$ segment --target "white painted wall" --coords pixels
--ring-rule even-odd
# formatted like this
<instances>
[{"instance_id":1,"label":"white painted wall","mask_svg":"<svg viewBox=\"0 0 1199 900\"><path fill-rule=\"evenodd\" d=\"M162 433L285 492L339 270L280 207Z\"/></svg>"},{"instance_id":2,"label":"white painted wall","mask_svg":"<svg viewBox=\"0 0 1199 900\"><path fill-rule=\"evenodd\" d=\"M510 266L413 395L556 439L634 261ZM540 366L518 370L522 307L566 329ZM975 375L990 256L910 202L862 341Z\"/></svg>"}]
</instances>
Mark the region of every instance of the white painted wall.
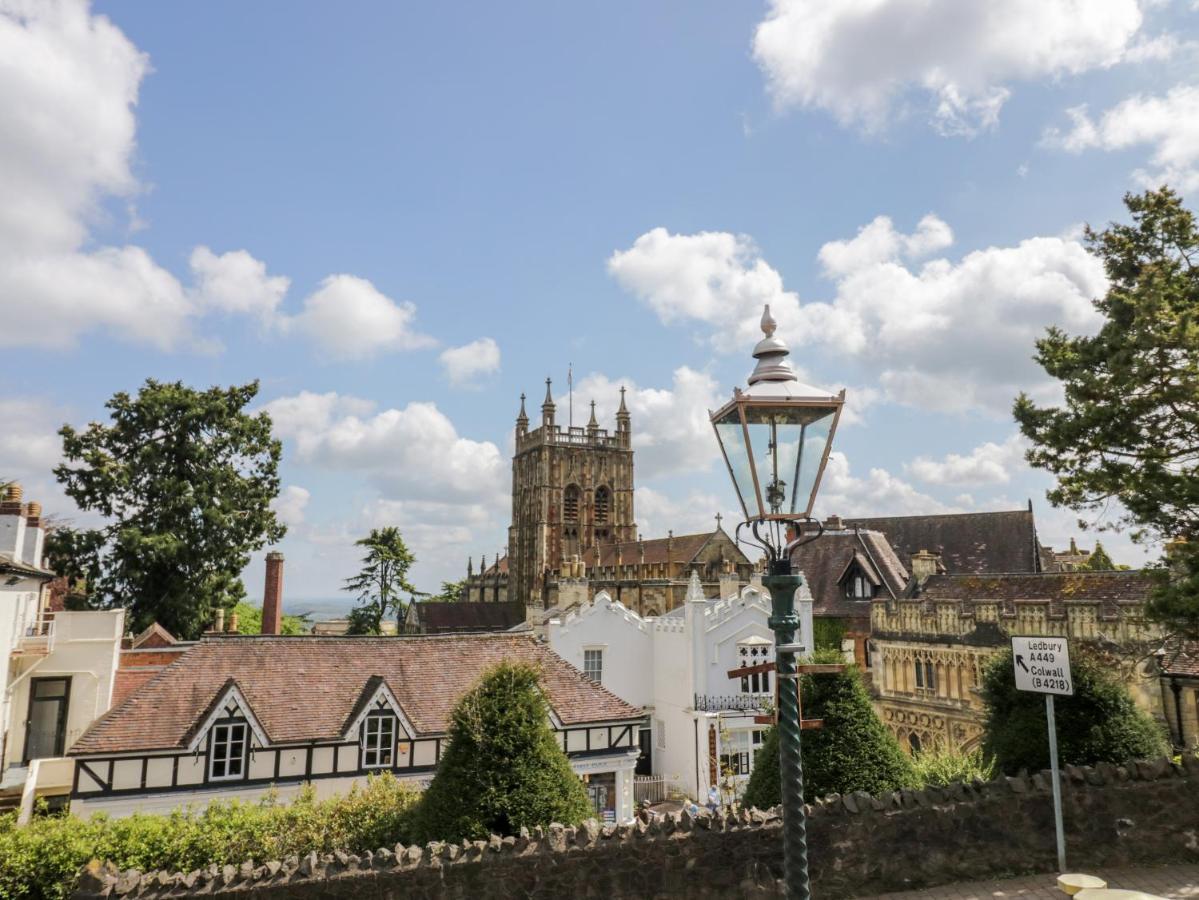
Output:
<instances>
[{"instance_id":1,"label":"white painted wall","mask_svg":"<svg viewBox=\"0 0 1199 900\"><path fill-rule=\"evenodd\" d=\"M12 576L4 575L0 577L0 673L3 677L0 687L0 745L6 748L4 756L9 757L13 742L10 730L13 719L19 716L23 721L23 714L13 701L13 691L8 688L31 663L19 657L14 658L13 654L26 630L38 621L43 583L40 579L21 578L10 585L5 583ZM5 759L0 758L0 776L5 768Z\"/></svg>"},{"instance_id":2,"label":"white painted wall","mask_svg":"<svg viewBox=\"0 0 1199 900\"><path fill-rule=\"evenodd\" d=\"M71 678L64 751L68 750L90 725L110 708L124 625L124 610L60 612L55 614L52 650L47 656L22 658L20 667L10 673L6 719L8 735L3 763L4 769L21 763L25 744L25 721L28 711L30 685L33 678L67 676ZM61 766L43 766L45 777L39 780L38 789L61 788L60 779L50 777L61 770Z\"/></svg>"},{"instance_id":3,"label":"white painted wall","mask_svg":"<svg viewBox=\"0 0 1199 900\"><path fill-rule=\"evenodd\" d=\"M740 695L740 680L729 678L727 672L741 666L739 643L750 638L768 642L772 650L766 659L773 660L773 634L768 627L770 595L752 586L723 599L705 599L697 579L693 579L683 606L667 616L643 618L600 591L592 604L579 607L560 620L550 620L546 633L551 648L582 670L584 650L592 646L605 648L603 684L627 702L645 708L653 728L653 771L674 780L695 799L706 796L710 779L708 725L717 727L718 756L720 752L720 730L753 730L752 716L725 713L721 716L695 711L695 695L727 696ZM812 598L805 584L797 591L796 604L801 626L796 642L812 646ZM665 728L665 747L659 730Z\"/></svg>"}]
</instances>

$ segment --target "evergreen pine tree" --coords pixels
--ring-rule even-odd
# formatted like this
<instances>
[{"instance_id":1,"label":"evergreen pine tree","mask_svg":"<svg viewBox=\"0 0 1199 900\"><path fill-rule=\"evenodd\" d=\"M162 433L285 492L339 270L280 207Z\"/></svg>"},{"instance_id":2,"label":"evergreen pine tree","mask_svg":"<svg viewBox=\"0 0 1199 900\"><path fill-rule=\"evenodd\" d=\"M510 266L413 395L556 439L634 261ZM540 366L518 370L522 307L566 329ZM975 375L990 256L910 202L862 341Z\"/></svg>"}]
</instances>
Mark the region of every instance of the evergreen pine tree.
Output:
<instances>
[{"instance_id":1,"label":"evergreen pine tree","mask_svg":"<svg viewBox=\"0 0 1199 900\"><path fill-rule=\"evenodd\" d=\"M803 718L820 718L824 721L823 728L802 732L802 749L805 801L810 802L823 795L863 790L872 793L896 789L911 781L911 762L874 711L858 670L851 666L843 672L829 675L804 676L803 680ZM777 729L771 729L765 737L743 799L746 805L767 808L779 804L781 795Z\"/></svg>"},{"instance_id":2,"label":"evergreen pine tree","mask_svg":"<svg viewBox=\"0 0 1199 900\"><path fill-rule=\"evenodd\" d=\"M1055 714L1060 764L1083 765L1101 761L1122 762L1129 759L1159 756L1167 751L1161 728L1145 713L1137 707L1124 684L1098 661L1080 653L1071 660L1075 695L1055 697ZM1000 771L1011 774L1023 769L1038 771L1049 767L1046 709L1043 694L1015 690L1011 651L998 654L985 670L982 691L987 708L984 748L986 755L994 759Z\"/></svg>"},{"instance_id":3,"label":"evergreen pine tree","mask_svg":"<svg viewBox=\"0 0 1199 900\"><path fill-rule=\"evenodd\" d=\"M511 835L523 827L546 826L553 822L574 826L594 815L585 788L559 744L549 723L547 704L538 687L538 670L526 663L501 663L485 673L478 685L460 700L452 715L448 746L417 812L415 829L420 841L482 839L490 834Z\"/></svg>"}]
</instances>

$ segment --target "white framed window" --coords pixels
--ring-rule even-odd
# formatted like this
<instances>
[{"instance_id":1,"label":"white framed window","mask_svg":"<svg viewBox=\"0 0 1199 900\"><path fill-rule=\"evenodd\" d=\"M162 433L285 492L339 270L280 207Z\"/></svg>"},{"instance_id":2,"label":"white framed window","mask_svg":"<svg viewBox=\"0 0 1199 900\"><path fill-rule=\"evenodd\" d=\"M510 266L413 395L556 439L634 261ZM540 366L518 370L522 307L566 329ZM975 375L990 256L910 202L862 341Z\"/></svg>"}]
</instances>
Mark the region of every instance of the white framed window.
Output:
<instances>
[{"instance_id":1,"label":"white framed window","mask_svg":"<svg viewBox=\"0 0 1199 900\"><path fill-rule=\"evenodd\" d=\"M210 781L236 780L245 778L248 737L248 724L243 720L226 720L214 723L210 735L208 776Z\"/></svg>"},{"instance_id":2,"label":"white framed window","mask_svg":"<svg viewBox=\"0 0 1199 900\"><path fill-rule=\"evenodd\" d=\"M362 768L381 768L393 766L396 732L396 718L393 714L373 712L363 720L360 743Z\"/></svg>"},{"instance_id":3,"label":"white framed window","mask_svg":"<svg viewBox=\"0 0 1199 900\"><path fill-rule=\"evenodd\" d=\"M602 683L603 659L603 649L584 649L584 673L586 677L596 683Z\"/></svg>"},{"instance_id":4,"label":"white framed window","mask_svg":"<svg viewBox=\"0 0 1199 900\"><path fill-rule=\"evenodd\" d=\"M741 668L748 668L766 664L771 662L770 646L765 643L746 643L738 646L738 660ZM740 692L747 694L771 694L771 675L770 671L764 671L740 677Z\"/></svg>"}]
</instances>

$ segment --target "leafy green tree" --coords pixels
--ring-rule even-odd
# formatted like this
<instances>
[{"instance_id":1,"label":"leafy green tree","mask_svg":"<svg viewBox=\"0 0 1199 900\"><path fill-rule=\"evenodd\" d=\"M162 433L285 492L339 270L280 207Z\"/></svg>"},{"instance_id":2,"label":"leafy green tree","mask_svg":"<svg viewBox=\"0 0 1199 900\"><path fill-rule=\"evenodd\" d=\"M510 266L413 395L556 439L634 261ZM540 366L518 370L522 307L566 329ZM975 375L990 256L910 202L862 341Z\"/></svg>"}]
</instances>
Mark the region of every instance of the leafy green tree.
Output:
<instances>
[{"instance_id":1,"label":"leafy green tree","mask_svg":"<svg viewBox=\"0 0 1199 900\"><path fill-rule=\"evenodd\" d=\"M62 428L64 462L53 471L66 492L82 510L96 511L108 521L102 528L72 532L65 528L52 553L88 583L92 602L103 607L127 606L135 632L155 621L184 640L197 637L211 620L215 608L231 609L245 594L240 575L253 551L282 538L286 529L269 506L279 491L278 466L282 445L271 436L271 421L266 413L250 414L244 411L257 394L258 383L199 391L182 384L147 380L135 397L120 391L106 403L112 421L77 430L68 424Z\"/></svg>"},{"instance_id":2,"label":"leafy green tree","mask_svg":"<svg viewBox=\"0 0 1199 900\"><path fill-rule=\"evenodd\" d=\"M1160 726L1136 706L1125 685L1103 664L1084 653L1071 658L1075 695L1054 698L1060 764L1092 764L1100 761L1121 762L1133 758L1147 758L1165 754L1167 747ZM1038 771L1049 766L1046 712L1043 694L1015 690L1011 650L998 654L985 669L982 690L987 712L983 750L1002 772L1011 774L1023 769Z\"/></svg>"},{"instance_id":3,"label":"leafy green tree","mask_svg":"<svg viewBox=\"0 0 1199 900\"><path fill-rule=\"evenodd\" d=\"M1115 564L1100 542L1096 542L1095 548L1088 558L1087 562L1083 568L1087 571L1114 571L1121 568Z\"/></svg>"},{"instance_id":4,"label":"leafy green tree","mask_svg":"<svg viewBox=\"0 0 1199 900\"><path fill-rule=\"evenodd\" d=\"M442 581L439 593L427 596L423 602L456 602L461 601L467 580L465 578L457 581Z\"/></svg>"},{"instance_id":5,"label":"leafy green tree","mask_svg":"<svg viewBox=\"0 0 1199 900\"><path fill-rule=\"evenodd\" d=\"M401 618L405 610L401 592L419 593L407 580L407 572L416 560L406 545L398 528L393 525L379 529L372 529L368 536L357 541L355 545L367 548L359 574L345 581L345 590L358 594L358 605L349 614L349 634L382 634L382 621L392 615Z\"/></svg>"},{"instance_id":6,"label":"leafy green tree","mask_svg":"<svg viewBox=\"0 0 1199 900\"><path fill-rule=\"evenodd\" d=\"M522 827L546 826L553 822L574 826L594 815L584 787L557 740L549 723L547 703L538 687L539 671L527 663L503 663L485 672L478 685L460 700L452 715L448 747L417 811L415 826L420 841L482 839L493 833L503 836L516 833Z\"/></svg>"},{"instance_id":7,"label":"leafy green tree","mask_svg":"<svg viewBox=\"0 0 1199 900\"><path fill-rule=\"evenodd\" d=\"M913 777L909 759L875 713L857 667L851 666L841 673L802 677L804 718L823 718L823 728L802 732L802 749L805 798L807 802L834 792L841 793L863 790L872 793L896 789L910 783ZM745 805L768 808L781 802L777 729L772 728L766 735L755 759L755 765L743 798Z\"/></svg>"},{"instance_id":8,"label":"leafy green tree","mask_svg":"<svg viewBox=\"0 0 1199 900\"><path fill-rule=\"evenodd\" d=\"M1089 249L1103 261L1111 286L1094 304L1105 320L1096 335L1071 336L1055 327L1037 342L1037 362L1064 387L1063 406L1039 406L1024 393L1015 401L1014 414L1022 432L1032 443L1027 460L1057 476L1057 485L1048 495L1052 503L1083 513L1103 513L1117 500L1125 512L1109 526L1132 526L1138 540L1199 536L1199 233L1194 216L1171 189L1164 188L1124 197L1132 222L1085 232ZM1161 575L1162 583L1150 606L1151 614L1171 628L1199 637L1199 548L1181 544L1172 568Z\"/></svg>"},{"instance_id":9,"label":"leafy green tree","mask_svg":"<svg viewBox=\"0 0 1199 900\"><path fill-rule=\"evenodd\" d=\"M245 601L241 601L235 607L233 612L237 617L237 633L247 635L261 633L263 612L262 607L253 605ZM281 618L280 633L284 635L300 635L308 633L311 627L311 623L306 616L283 614Z\"/></svg>"},{"instance_id":10,"label":"leafy green tree","mask_svg":"<svg viewBox=\"0 0 1199 900\"><path fill-rule=\"evenodd\" d=\"M44 548L46 565L52 571L66 579L68 587L65 604L68 609L89 609L97 602L96 589L101 582L103 574L102 555L107 538L102 530L77 530L66 526L47 531Z\"/></svg>"}]
</instances>

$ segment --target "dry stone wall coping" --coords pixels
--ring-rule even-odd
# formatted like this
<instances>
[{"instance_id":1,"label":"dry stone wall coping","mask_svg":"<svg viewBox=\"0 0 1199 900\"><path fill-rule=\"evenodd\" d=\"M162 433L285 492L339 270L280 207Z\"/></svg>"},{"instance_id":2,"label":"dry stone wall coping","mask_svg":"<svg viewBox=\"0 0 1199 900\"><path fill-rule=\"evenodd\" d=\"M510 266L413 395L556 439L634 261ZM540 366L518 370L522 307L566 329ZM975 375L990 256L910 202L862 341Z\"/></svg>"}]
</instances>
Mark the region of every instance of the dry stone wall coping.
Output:
<instances>
[{"instance_id":1,"label":"dry stone wall coping","mask_svg":"<svg viewBox=\"0 0 1199 900\"><path fill-rule=\"evenodd\" d=\"M781 809L696 814L684 811L650 823L537 827L512 836L454 843L383 847L360 854L339 852L208 867L187 873L122 871L95 859L82 872L75 898L158 898L198 896L276 898L356 898L561 896L573 879L573 896L638 897L781 897ZM1049 770L1037 773L872 795L866 792L828 795L808 807L813 882L824 898L918 887L967 877L1012 872L1028 864L1029 841L1047 834L1046 861L1053 857ZM1180 765L1167 758L1063 767L1064 805L1083 845L1134 836L1137 845L1098 847L1104 859L1166 862L1199 861L1199 759L1188 754ZM958 844L979 837L968 854ZM1095 839L1081 831L1108 828Z\"/></svg>"}]
</instances>

